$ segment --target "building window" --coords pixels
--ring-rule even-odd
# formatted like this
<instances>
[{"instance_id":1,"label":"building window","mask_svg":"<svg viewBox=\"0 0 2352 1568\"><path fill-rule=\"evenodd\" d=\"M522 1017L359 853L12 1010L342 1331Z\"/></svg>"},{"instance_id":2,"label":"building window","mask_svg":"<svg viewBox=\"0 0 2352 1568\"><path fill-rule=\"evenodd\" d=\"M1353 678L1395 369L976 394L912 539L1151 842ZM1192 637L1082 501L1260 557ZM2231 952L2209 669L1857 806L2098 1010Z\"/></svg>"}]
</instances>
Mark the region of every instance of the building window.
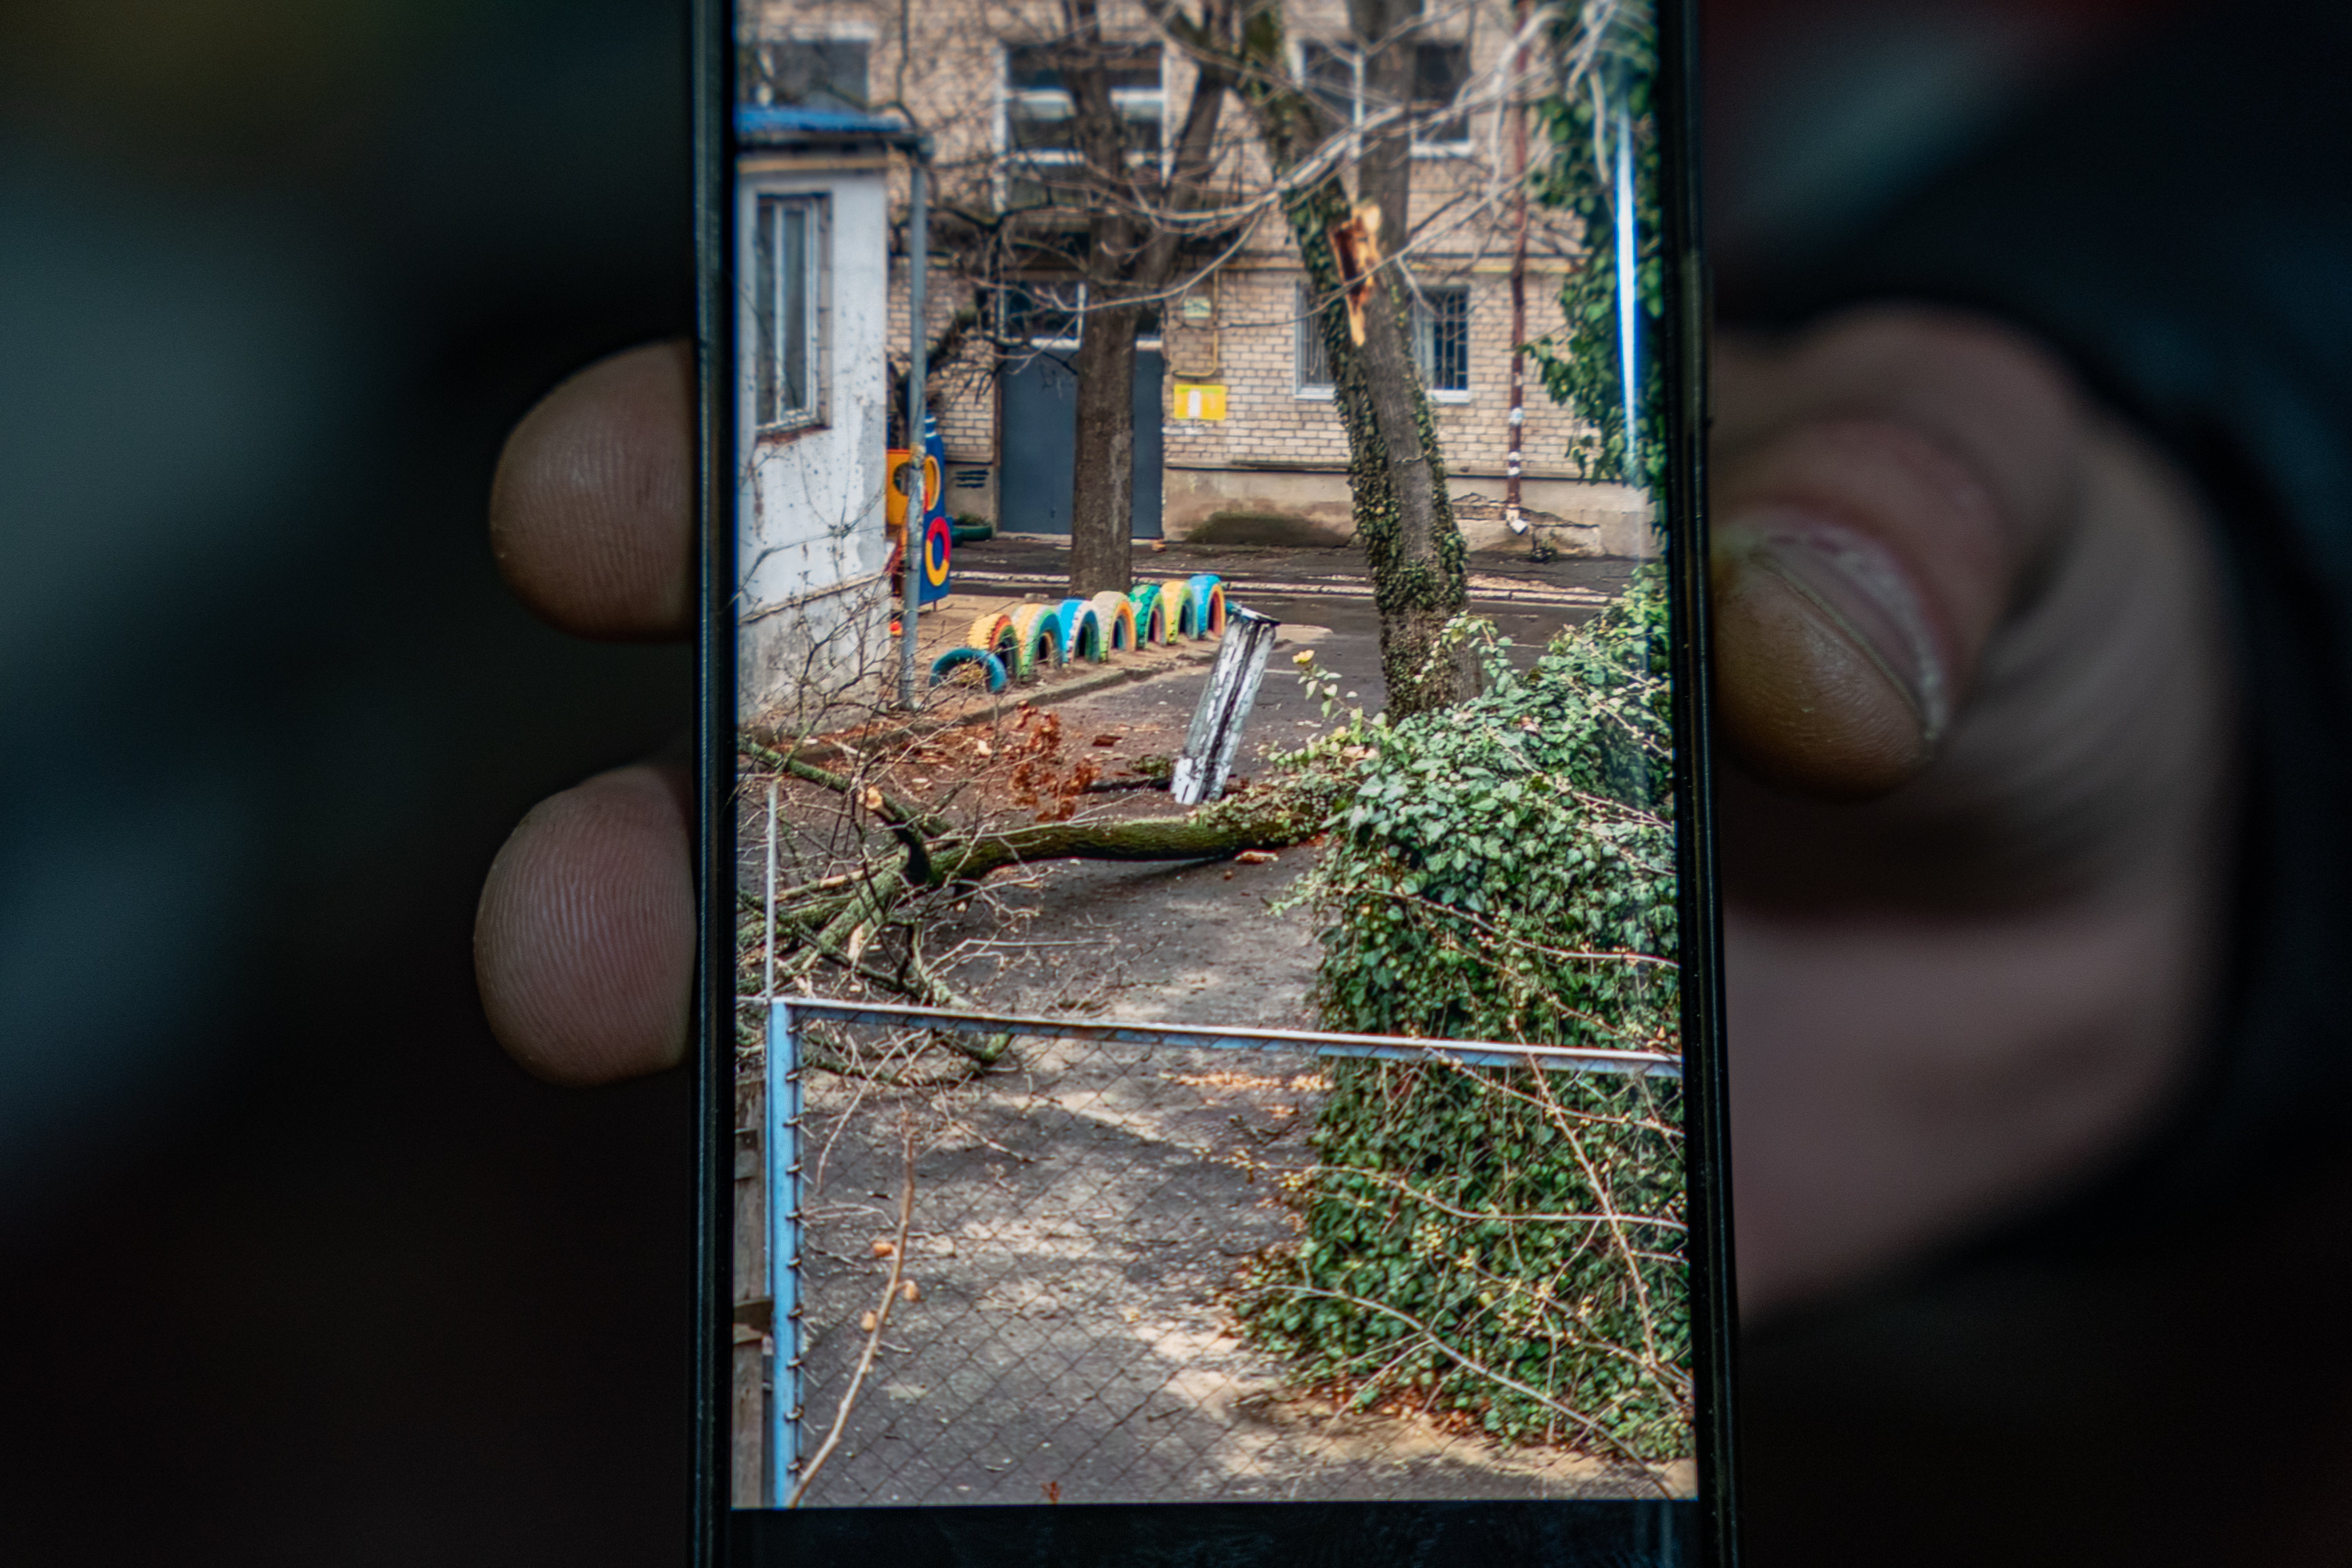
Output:
<instances>
[{"instance_id":1,"label":"building window","mask_svg":"<svg viewBox=\"0 0 2352 1568\"><path fill-rule=\"evenodd\" d=\"M1468 395L1469 290L1465 286L1425 287L1413 312L1414 353L1426 387L1434 395Z\"/></svg>"},{"instance_id":2,"label":"building window","mask_svg":"<svg viewBox=\"0 0 2352 1568\"><path fill-rule=\"evenodd\" d=\"M1296 395L1302 396L1328 397L1332 390L1334 381L1321 313L1317 310L1315 293L1309 285L1302 282L1297 288L1295 306L1296 322Z\"/></svg>"},{"instance_id":3,"label":"building window","mask_svg":"<svg viewBox=\"0 0 2352 1568\"><path fill-rule=\"evenodd\" d=\"M1077 142L1073 99L1064 83L1056 46L1016 43L1004 48L1005 101L1003 143L1015 168L1008 180L1006 205L1015 208L1084 201L1083 156ZM1132 161L1156 163L1162 161L1165 97L1160 44L1108 44L1105 63L1113 108L1122 122L1128 156Z\"/></svg>"},{"instance_id":4,"label":"building window","mask_svg":"<svg viewBox=\"0 0 2352 1568\"><path fill-rule=\"evenodd\" d=\"M1030 279L1004 284L999 292L1001 338L1007 343L1033 348L1075 348L1080 344L1087 288L1084 282Z\"/></svg>"},{"instance_id":5,"label":"building window","mask_svg":"<svg viewBox=\"0 0 2352 1568\"><path fill-rule=\"evenodd\" d=\"M761 196L757 203L753 240L756 360L754 425L763 429L790 428L822 421L825 316L824 302L825 232L823 199L811 196Z\"/></svg>"},{"instance_id":6,"label":"building window","mask_svg":"<svg viewBox=\"0 0 2352 1568\"><path fill-rule=\"evenodd\" d=\"M745 45L738 52L739 78L737 101L848 112L865 112L869 107L869 44L862 39L776 40Z\"/></svg>"},{"instance_id":7,"label":"building window","mask_svg":"<svg viewBox=\"0 0 2352 1568\"><path fill-rule=\"evenodd\" d=\"M1465 148L1471 141L1467 115L1439 115L1455 102L1470 76L1467 45L1449 42L1414 43L1412 107L1417 120L1412 135L1415 151L1444 153ZM1300 76L1308 91L1321 100L1346 126L1361 123L1368 110L1362 55L1349 43L1307 40L1300 44Z\"/></svg>"},{"instance_id":8,"label":"building window","mask_svg":"<svg viewBox=\"0 0 2352 1568\"><path fill-rule=\"evenodd\" d=\"M1460 401L1469 395L1469 291L1466 286L1425 287L1412 309L1412 341L1416 363L1428 392L1444 401ZM1296 395L1300 396L1328 397L1334 385L1328 350L1312 289L1302 282L1296 294Z\"/></svg>"}]
</instances>

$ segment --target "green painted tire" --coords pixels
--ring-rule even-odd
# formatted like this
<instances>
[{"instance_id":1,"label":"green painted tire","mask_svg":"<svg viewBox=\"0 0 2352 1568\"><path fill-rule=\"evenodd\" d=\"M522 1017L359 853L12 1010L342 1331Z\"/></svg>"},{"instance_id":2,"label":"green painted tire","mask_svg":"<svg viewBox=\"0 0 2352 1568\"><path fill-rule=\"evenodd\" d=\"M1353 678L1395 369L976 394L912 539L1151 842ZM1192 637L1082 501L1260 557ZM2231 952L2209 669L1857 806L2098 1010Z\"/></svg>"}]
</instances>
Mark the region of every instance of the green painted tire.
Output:
<instances>
[{"instance_id":1,"label":"green painted tire","mask_svg":"<svg viewBox=\"0 0 2352 1568\"><path fill-rule=\"evenodd\" d=\"M1131 590L1129 595L1137 622L1137 647L1147 647L1156 643L1164 646L1169 642L1160 584L1143 584Z\"/></svg>"},{"instance_id":2,"label":"green painted tire","mask_svg":"<svg viewBox=\"0 0 2352 1568\"><path fill-rule=\"evenodd\" d=\"M1031 680L1065 663L1056 606L1025 603L1011 612L1012 626L1020 641L1017 679Z\"/></svg>"}]
</instances>

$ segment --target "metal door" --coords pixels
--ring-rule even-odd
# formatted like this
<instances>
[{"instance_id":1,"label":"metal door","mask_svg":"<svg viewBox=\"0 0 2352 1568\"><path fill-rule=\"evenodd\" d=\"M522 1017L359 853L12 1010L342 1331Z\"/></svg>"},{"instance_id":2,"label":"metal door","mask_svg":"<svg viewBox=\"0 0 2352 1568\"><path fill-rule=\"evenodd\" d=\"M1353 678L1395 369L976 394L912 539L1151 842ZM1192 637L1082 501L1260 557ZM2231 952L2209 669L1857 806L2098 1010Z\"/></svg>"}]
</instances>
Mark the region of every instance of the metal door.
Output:
<instances>
[{"instance_id":1,"label":"metal door","mask_svg":"<svg viewBox=\"0 0 2352 1568\"><path fill-rule=\"evenodd\" d=\"M1075 348L1040 351L1004 377L998 527L1004 532L1066 534L1071 531L1076 413ZM1139 350L1135 360L1135 476L1132 537L1151 540L1161 536L1162 485L1162 356L1157 350Z\"/></svg>"}]
</instances>

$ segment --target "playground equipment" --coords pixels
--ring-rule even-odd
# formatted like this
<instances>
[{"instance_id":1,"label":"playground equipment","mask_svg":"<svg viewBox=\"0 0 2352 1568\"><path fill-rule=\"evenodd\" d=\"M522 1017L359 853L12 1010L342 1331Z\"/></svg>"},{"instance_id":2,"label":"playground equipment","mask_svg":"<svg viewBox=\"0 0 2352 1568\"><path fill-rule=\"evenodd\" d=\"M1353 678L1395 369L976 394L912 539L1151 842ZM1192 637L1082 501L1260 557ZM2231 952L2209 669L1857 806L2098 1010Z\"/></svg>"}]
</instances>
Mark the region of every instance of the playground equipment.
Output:
<instances>
[{"instance_id":1,"label":"playground equipment","mask_svg":"<svg viewBox=\"0 0 2352 1568\"><path fill-rule=\"evenodd\" d=\"M924 458L920 465L922 499L916 509L922 548L919 556L919 605L928 605L943 598L952 591L953 524L945 509L943 471L944 451L934 416L925 414ZM905 559L908 513L915 487L911 454L907 448L890 448L885 453L889 474L885 489L886 524L893 545L887 570L895 574Z\"/></svg>"},{"instance_id":2,"label":"playground equipment","mask_svg":"<svg viewBox=\"0 0 2352 1568\"><path fill-rule=\"evenodd\" d=\"M1188 579L1139 584L1127 595L1107 591L1088 598L1071 596L1053 605L1032 602L979 615L969 624L969 644L942 652L932 662L929 684L937 687L961 668L978 668L992 694L1003 691L1011 682L1029 683L1048 670L1074 661L1106 662L1114 652L1129 652L1181 637L1216 638L1227 631L1228 613L1221 578L1203 573Z\"/></svg>"}]
</instances>

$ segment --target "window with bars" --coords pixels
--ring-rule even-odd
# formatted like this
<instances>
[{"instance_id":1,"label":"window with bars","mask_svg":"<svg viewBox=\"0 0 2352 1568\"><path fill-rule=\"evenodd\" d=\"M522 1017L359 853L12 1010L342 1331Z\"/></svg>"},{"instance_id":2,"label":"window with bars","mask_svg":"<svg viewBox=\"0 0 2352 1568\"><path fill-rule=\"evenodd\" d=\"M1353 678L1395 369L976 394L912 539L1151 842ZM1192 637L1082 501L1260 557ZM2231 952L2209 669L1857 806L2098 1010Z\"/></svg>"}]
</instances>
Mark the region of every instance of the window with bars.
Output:
<instances>
[{"instance_id":1,"label":"window with bars","mask_svg":"<svg viewBox=\"0 0 2352 1568\"><path fill-rule=\"evenodd\" d=\"M1414 356L1426 388L1433 394L1466 395L1469 391L1469 290L1465 285L1425 287L1412 310ZM1296 395L1303 396L1328 396L1334 384L1328 351L1313 290L1303 282L1297 288L1295 340Z\"/></svg>"},{"instance_id":2,"label":"window with bars","mask_svg":"<svg viewBox=\"0 0 2352 1568\"><path fill-rule=\"evenodd\" d=\"M1085 200L1073 100L1063 79L1059 47L1043 44L1014 44L1003 49L1005 79L1003 146L1016 168L1008 181L1007 205L1016 207L1075 204ZM1165 100L1160 45L1145 43L1105 45L1105 68L1114 110L1119 116L1129 159L1155 163L1163 157L1162 137Z\"/></svg>"},{"instance_id":3,"label":"window with bars","mask_svg":"<svg viewBox=\"0 0 2352 1568\"><path fill-rule=\"evenodd\" d=\"M869 109L869 44L862 39L773 40L742 46L738 52L738 102L857 112Z\"/></svg>"},{"instance_id":4,"label":"window with bars","mask_svg":"<svg viewBox=\"0 0 2352 1568\"><path fill-rule=\"evenodd\" d=\"M1412 316L1416 360L1427 388L1433 394L1466 394L1469 389L1469 291L1466 286L1426 287Z\"/></svg>"},{"instance_id":5,"label":"window with bars","mask_svg":"<svg viewBox=\"0 0 2352 1568\"><path fill-rule=\"evenodd\" d=\"M1413 44L1412 109L1421 118L1412 133L1415 150L1444 152L1465 147L1471 139L1467 115L1438 115L1454 103L1469 78L1469 56L1466 43L1425 41ZM1363 57L1350 43L1306 39L1300 44L1299 74L1308 91L1323 102L1345 124L1360 123L1368 110Z\"/></svg>"},{"instance_id":6,"label":"window with bars","mask_svg":"<svg viewBox=\"0 0 2352 1568\"><path fill-rule=\"evenodd\" d=\"M754 424L761 429L793 428L822 421L825 313L824 307L825 228L824 198L815 196L761 196L755 209L753 241L753 310L756 361Z\"/></svg>"}]
</instances>

